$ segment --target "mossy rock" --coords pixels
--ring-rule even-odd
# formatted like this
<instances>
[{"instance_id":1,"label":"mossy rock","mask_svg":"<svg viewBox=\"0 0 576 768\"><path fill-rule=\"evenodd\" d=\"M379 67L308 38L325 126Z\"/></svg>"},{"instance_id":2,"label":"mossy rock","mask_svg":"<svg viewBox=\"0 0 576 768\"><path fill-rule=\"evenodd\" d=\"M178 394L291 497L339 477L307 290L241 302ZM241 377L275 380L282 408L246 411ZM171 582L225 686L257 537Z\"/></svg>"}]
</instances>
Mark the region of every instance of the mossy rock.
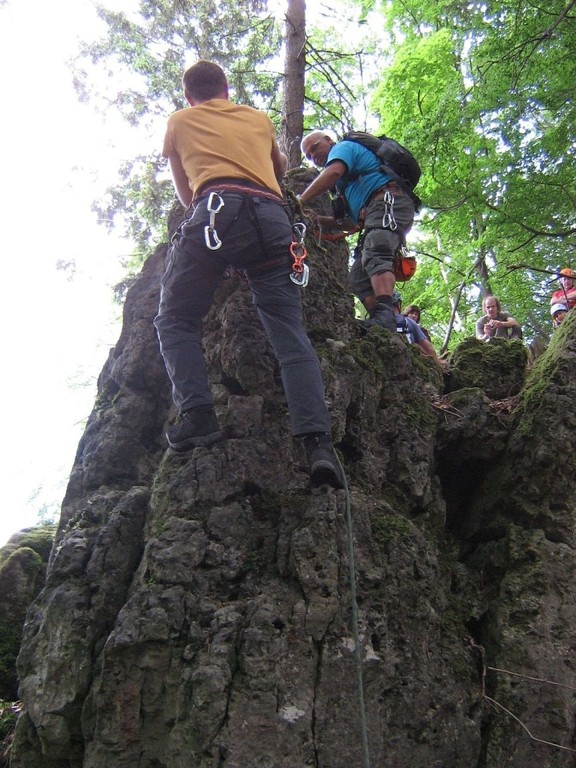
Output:
<instances>
[{"instance_id":1,"label":"mossy rock","mask_svg":"<svg viewBox=\"0 0 576 768\"><path fill-rule=\"evenodd\" d=\"M25 548L31 549L39 555L44 563L48 562L49 556L51 551L56 530L56 525L52 524L45 524L24 529L12 535L4 547L0 548L0 569L16 549Z\"/></svg>"},{"instance_id":2,"label":"mossy rock","mask_svg":"<svg viewBox=\"0 0 576 768\"><path fill-rule=\"evenodd\" d=\"M517 394L523 388L528 360L527 350L520 340L510 340L495 339L488 343L470 337L457 346L452 355L450 374L445 391L451 392L470 387L480 388L492 400L504 399Z\"/></svg>"},{"instance_id":3,"label":"mossy rock","mask_svg":"<svg viewBox=\"0 0 576 768\"><path fill-rule=\"evenodd\" d=\"M0 697L9 700L16 699L18 686L16 671L16 661L20 648L22 629L28 608L44 585L46 568L54 537L55 525L44 525L23 530L13 535L5 546L0 549Z\"/></svg>"}]
</instances>

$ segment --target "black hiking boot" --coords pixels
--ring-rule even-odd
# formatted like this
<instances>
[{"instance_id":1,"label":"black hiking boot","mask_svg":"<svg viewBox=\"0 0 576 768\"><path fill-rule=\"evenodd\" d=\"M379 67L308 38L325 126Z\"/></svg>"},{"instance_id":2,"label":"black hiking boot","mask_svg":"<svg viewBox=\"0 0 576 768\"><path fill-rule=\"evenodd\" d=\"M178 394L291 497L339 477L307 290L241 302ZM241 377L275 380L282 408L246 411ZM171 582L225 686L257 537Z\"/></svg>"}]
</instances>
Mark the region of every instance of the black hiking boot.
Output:
<instances>
[{"instance_id":1,"label":"black hiking boot","mask_svg":"<svg viewBox=\"0 0 576 768\"><path fill-rule=\"evenodd\" d=\"M361 322L363 328L367 329L371 327L377 326L385 328L390 331L396 332L396 314L392 305L381 301L379 301L370 312L370 318Z\"/></svg>"},{"instance_id":2,"label":"black hiking boot","mask_svg":"<svg viewBox=\"0 0 576 768\"><path fill-rule=\"evenodd\" d=\"M198 406L180 414L177 423L167 430L166 435L169 444L172 449L178 452L188 451L196 447L207 447L223 439L220 430L215 411L212 406Z\"/></svg>"},{"instance_id":3,"label":"black hiking boot","mask_svg":"<svg viewBox=\"0 0 576 768\"><path fill-rule=\"evenodd\" d=\"M337 489L344 488L344 480L330 435L326 433L312 433L302 437L309 464L310 478L312 489L317 489L323 486L330 486Z\"/></svg>"}]
</instances>

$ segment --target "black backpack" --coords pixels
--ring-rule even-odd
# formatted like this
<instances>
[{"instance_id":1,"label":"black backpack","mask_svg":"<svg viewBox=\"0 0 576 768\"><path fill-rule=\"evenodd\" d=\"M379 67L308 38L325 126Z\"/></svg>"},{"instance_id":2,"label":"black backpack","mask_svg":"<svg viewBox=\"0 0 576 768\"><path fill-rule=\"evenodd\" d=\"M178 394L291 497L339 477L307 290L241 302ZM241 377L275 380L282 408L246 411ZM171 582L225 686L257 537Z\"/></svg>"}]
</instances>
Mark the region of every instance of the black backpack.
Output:
<instances>
[{"instance_id":1,"label":"black backpack","mask_svg":"<svg viewBox=\"0 0 576 768\"><path fill-rule=\"evenodd\" d=\"M353 141L361 144L374 153L381 160L382 171L395 178L414 200L417 211L422 202L413 191L420 179L422 173L418 162L409 150L393 139L384 135L378 137L362 131L351 131L343 135L342 140Z\"/></svg>"}]
</instances>

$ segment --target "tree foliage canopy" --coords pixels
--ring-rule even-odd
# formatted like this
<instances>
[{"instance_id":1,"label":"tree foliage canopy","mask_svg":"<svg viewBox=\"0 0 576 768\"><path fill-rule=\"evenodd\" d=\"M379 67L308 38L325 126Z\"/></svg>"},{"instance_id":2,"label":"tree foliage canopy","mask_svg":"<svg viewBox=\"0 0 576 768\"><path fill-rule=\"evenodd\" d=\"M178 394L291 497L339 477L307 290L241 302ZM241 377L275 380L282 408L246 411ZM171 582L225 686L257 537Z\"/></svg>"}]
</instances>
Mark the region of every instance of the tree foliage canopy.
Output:
<instances>
[{"instance_id":1,"label":"tree foliage canopy","mask_svg":"<svg viewBox=\"0 0 576 768\"><path fill-rule=\"evenodd\" d=\"M574 100L571 93L576 74L576 1L553 0L544 7L518 0L495 0L491 3L408 0L360 0L334 8L330 19L307 20L304 130L320 127L340 133L352 127L366 127L366 120L409 147L420 160L424 173L418 191L425 203L410 243L419 253L419 270L403 290L404 299L424 307L424 323L433 330L435 343L451 344L472 333L480 307L480 296L492 291L521 323L527 339L549 336L549 296L556 287L555 271L576 261ZM83 49L77 63L77 89L86 96L91 85L88 63L110 73L111 90L97 97L140 125L184 106L180 83L183 69L198 58L211 58L227 69L234 99L266 109L279 126L282 110L281 19L273 16L264 0L201 0L193 4L171 0L141 0L138 14L131 16L99 8L110 32L104 40ZM126 226L138 245L138 259L161 238L159 224L174 195L157 153L124 166L119 184L100 205L101 213L110 220L124 212Z\"/></svg>"},{"instance_id":2,"label":"tree foliage canopy","mask_svg":"<svg viewBox=\"0 0 576 768\"><path fill-rule=\"evenodd\" d=\"M488 3L423 3L413 0L391 1L380 8L393 43L393 59L374 94L373 106L381 118L381 128L404 141L421 160L425 175L419 189L427 205L419 224L424 237L418 247L423 253L420 272L407 289L412 299L423 304L432 320L444 326L448 307L464 282L458 310L462 332L471 333L471 318L478 315L478 293L496 292L507 309L521 322L528 338L549 333L549 295L558 286L550 273L574 262L576 245L574 104L569 87L576 73L576 33L574 5L554 0L544 8L531 3L502 1ZM366 12L377 4L363 3Z\"/></svg>"}]
</instances>

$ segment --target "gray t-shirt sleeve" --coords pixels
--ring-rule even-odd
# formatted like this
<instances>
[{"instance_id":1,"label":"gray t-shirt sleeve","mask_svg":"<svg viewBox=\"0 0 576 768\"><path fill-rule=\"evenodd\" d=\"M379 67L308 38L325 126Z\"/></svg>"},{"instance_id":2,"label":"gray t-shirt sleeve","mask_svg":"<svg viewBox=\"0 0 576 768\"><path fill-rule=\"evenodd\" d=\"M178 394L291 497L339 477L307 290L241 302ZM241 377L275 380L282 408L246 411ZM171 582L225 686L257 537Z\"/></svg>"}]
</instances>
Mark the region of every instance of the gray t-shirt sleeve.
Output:
<instances>
[{"instance_id":1,"label":"gray t-shirt sleeve","mask_svg":"<svg viewBox=\"0 0 576 768\"><path fill-rule=\"evenodd\" d=\"M408 327L409 332L411 333L415 343L419 343L424 340L427 340L425 335L420 327L412 318L405 317Z\"/></svg>"}]
</instances>

